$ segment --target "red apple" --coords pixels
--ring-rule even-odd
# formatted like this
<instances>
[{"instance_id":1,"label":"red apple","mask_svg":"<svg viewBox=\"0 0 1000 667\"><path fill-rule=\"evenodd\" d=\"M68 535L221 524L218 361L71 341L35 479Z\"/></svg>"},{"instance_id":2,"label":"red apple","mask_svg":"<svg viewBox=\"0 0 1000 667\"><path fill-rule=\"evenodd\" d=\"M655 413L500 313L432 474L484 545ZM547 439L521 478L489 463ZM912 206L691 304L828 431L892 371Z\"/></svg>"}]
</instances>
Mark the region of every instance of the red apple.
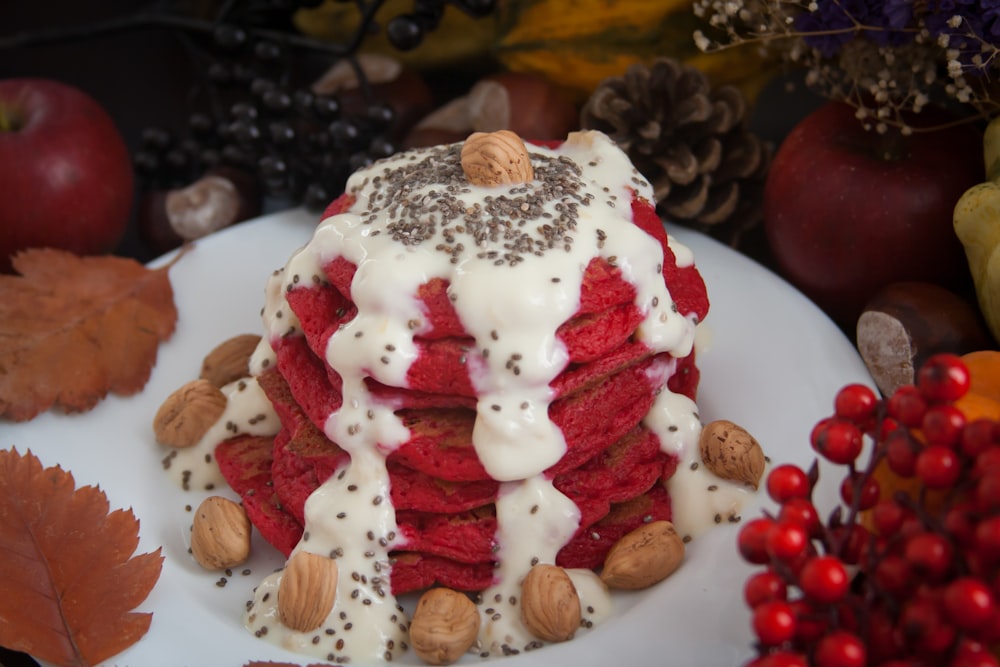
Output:
<instances>
[{"instance_id":1,"label":"red apple","mask_svg":"<svg viewBox=\"0 0 1000 667\"><path fill-rule=\"evenodd\" d=\"M966 125L904 135L897 133L880 134L864 129L851 106L831 101L810 114L791 130L776 152L767 178L763 200L764 229L779 271L843 327L852 329L867 300L886 284L902 281L924 281L959 290L968 284L968 269L963 250L952 229L953 207L967 188L983 180L981 133ZM925 128L945 120L928 110L916 117Z\"/></svg>"},{"instance_id":2,"label":"red apple","mask_svg":"<svg viewBox=\"0 0 1000 667\"><path fill-rule=\"evenodd\" d=\"M0 272L10 272L10 257L19 250L31 247L55 247L81 254L96 254L113 251L126 231L133 197L134 176L127 147L112 119L98 103L80 90L55 81L39 79L0 79L0 255Z\"/></svg>"}]
</instances>

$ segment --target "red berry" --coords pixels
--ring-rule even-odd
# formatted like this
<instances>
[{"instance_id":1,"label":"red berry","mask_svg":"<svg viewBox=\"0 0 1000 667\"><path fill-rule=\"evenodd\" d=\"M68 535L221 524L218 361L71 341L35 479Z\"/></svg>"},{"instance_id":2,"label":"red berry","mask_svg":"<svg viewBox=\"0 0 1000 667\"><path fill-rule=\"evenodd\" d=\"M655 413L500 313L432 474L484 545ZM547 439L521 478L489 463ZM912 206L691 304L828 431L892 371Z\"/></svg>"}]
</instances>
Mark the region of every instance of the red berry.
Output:
<instances>
[{"instance_id":1,"label":"red berry","mask_svg":"<svg viewBox=\"0 0 1000 667\"><path fill-rule=\"evenodd\" d=\"M841 497L844 503L850 507L856 505L859 510L871 509L879 501L880 490L878 481L874 477L866 476L859 472L854 472L845 477L841 485Z\"/></svg>"},{"instance_id":2,"label":"red berry","mask_svg":"<svg viewBox=\"0 0 1000 667\"><path fill-rule=\"evenodd\" d=\"M888 415L906 427L918 427L921 423L928 406L924 396L912 385L905 385L898 388L888 400L886 404Z\"/></svg>"},{"instance_id":3,"label":"red berry","mask_svg":"<svg viewBox=\"0 0 1000 667\"><path fill-rule=\"evenodd\" d=\"M913 536L908 539L904 548L904 556L919 576L935 579L939 579L949 572L954 562L954 550L947 538L939 534L928 532L924 532Z\"/></svg>"},{"instance_id":4,"label":"red berry","mask_svg":"<svg viewBox=\"0 0 1000 667\"><path fill-rule=\"evenodd\" d=\"M869 615L866 632L868 657L872 664L885 667L892 662L886 662L899 655L900 649L898 638L894 625L895 620L884 607L876 607L869 610ZM909 664L904 667L913 667Z\"/></svg>"},{"instance_id":5,"label":"red berry","mask_svg":"<svg viewBox=\"0 0 1000 667\"><path fill-rule=\"evenodd\" d=\"M964 503L952 505L945 514L943 520L943 527L957 544L963 547L973 543L975 538L976 520L972 513L973 508Z\"/></svg>"},{"instance_id":6,"label":"red berry","mask_svg":"<svg viewBox=\"0 0 1000 667\"><path fill-rule=\"evenodd\" d=\"M967 652L957 653L949 663L949 667L1000 667L1000 661L986 650L978 652Z\"/></svg>"},{"instance_id":7,"label":"red berry","mask_svg":"<svg viewBox=\"0 0 1000 667\"><path fill-rule=\"evenodd\" d=\"M829 623L829 615L817 611L809 601L803 598L799 598L789 603L795 615L796 620L795 641L801 645L809 645L816 642L830 630Z\"/></svg>"},{"instance_id":8,"label":"red berry","mask_svg":"<svg viewBox=\"0 0 1000 667\"><path fill-rule=\"evenodd\" d=\"M1000 610L997 609L986 624L978 629L976 632L977 637L988 644L992 645L1000 640Z\"/></svg>"},{"instance_id":9,"label":"red berry","mask_svg":"<svg viewBox=\"0 0 1000 667\"><path fill-rule=\"evenodd\" d=\"M837 416L847 419L862 427L873 417L878 403L878 399L874 391L866 385L860 384L850 384L843 387L836 395L834 405L834 411Z\"/></svg>"},{"instance_id":10,"label":"red berry","mask_svg":"<svg viewBox=\"0 0 1000 667\"><path fill-rule=\"evenodd\" d=\"M785 651L779 651L760 658L760 662L755 661L746 667L763 667L809 667L806 657L802 654Z\"/></svg>"},{"instance_id":11,"label":"red berry","mask_svg":"<svg viewBox=\"0 0 1000 667\"><path fill-rule=\"evenodd\" d=\"M905 644L913 649L922 652L941 653L948 649L955 637L955 628L947 623L937 605L931 600L924 598L916 598L909 601L905 604L898 620L898 629Z\"/></svg>"},{"instance_id":12,"label":"red berry","mask_svg":"<svg viewBox=\"0 0 1000 667\"><path fill-rule=\"evenodd\" d=\"M975 487L975 498L979 511L986 513L991 513L1000 508L1000 468L993 467L984 472Z\"/></svg>"},{"instance_id":13,"label":"red berry","mask_svg":"<svg viewBox=\"0 0 1000 667\"><path fill-rule=\"evenodd\" d=\"M899 535L903 538L908 538L914 535L922 533L925 529L923 521L915 514L909 514L904 518L899 530Z\"/></svg>"},{"instance_id":14,"label":"red berry","mask_svg":"<svg viewBox=\"0 0 1000 667\"><path fill-rule=\"evenodd\" d=\"M738 536L738 548L743 558L748 562L754 564L764 564L769 562L770 558L766 549L766 538L771 526L775 523L773 519L766 517L759 517L749 521L743 525Z\"/></svg>"},{"instance_id":15,"label":"red berry","mask_svg":"<svg viewBox=\"0 0 1000 667\"><path fill-rule=\"evenodd\" d=\"M938 444L927 447L917 455L915 473L926 487L933 489L943 489L951 487L957 482L961 474L961 462L957 453L952 449L946 446Z\"/></svg>"},{"instance_id":16,"label":"red berry","mask_svg":"<svg viewBox=\"0 0 1000 667\"><path fill-rule=\"evenodd\" d=\"M818 512L813 504L810 500L803 498L792 498L783 504L778 516L779 521L790 521L798 523L804 527L810 536L815 536L819 535L822 529L822 524Z\"/></svg>"},{"instance_id":17,"label":"red berry","mask_svg":"<svg viewBox=\"0 0 1000 667\"><path fill-rule=\"evenodd\" d=\"M791 464L783 464L774 468L767 477L766 485L768 493L775 502L783 503L792 498L809 498L811 491L811 485L807 474L798 466Z\"/></svg>"},{"instance_id":18,"label":"red berry","mask_svg":"<svg viewBox=\"0 0 1000 667\"><path fill-rule=\"evenodd\" d=\"M792 639L795 635L796 619L792 608L787 602L779 600L772 600L756 607L753 612L752 621L754 632L762 644L770 646L779 645Z\"/></svg>"},{"instance_id":19,"label":"red berry","mask_svg":"<svg viewBox=\"0 0 1000 667\"><path fill-rule=\"evenodd\" d=\"M765 602L772 600L785 600L787 595L787 586L784 580L772 571L766 570L750 576L744 586L744 599L749 607L754 608Z\"/></svg>"},{"instance_id":20,"label":"red berry","mask_svg":"<svg viewBox=\"0 0 1000 667\"><path fill-rule=\"evenodd\" d=\"M939 404L930 407L924 415L921 427L927 444L954 447L959 443L966 420L961 410L950 404Z\"/></svg>"},{"instance_id":21,"label":"red berry","mask_svg":"<svg viewBox=\"0 0 1000 667\"><path fill-rule=\"evenodd\" d=\"M904 428L902 424L901 424L893 418L887 415L883 417L877 431L877 438L880 440L884 439L888 434L898 429Z\"/></svg>"},{"instance_id":22,"label":"red berry","mask_svg":"<svg viewBox=\"0 0 1000 667\"><path fill-rule=\"evenodd\" d=\"M837 630L822 638L817 645L814 657L815 667L865 667L867 658L865 646L859 638L852 633L841 630Z\"/></svg>"},{"instance_id":23,"label":"red berry","mask_svg":"<svg viewBox=\"0 0 1000 667\"><path fill-rule=\"evenodd\" d=\"M799 575L799 585L802 590L809 598L824 603L830 603L838 601L846 594L849 584L849 579L846 571L840 560L832 556L817 556L809 560L802 569Z\"/></svg>"},{"instance_id":24,"label":"red berry","mask_svg":"<svg viewBox=\"0 0 1000 667\"><path fill-rule=\"evenodd\" d=\"M910 478L915 475L916 457L920 450L920 446L906 428L900 428L893 431L884 438L883 443L885 450L886 462L892 472L903 478Z\"/></svg>"},{"instance_id":25,"label":"red berry","mask_svg":"<svg viewBox=\"0 0 1000 667\"><path fill-rule=\"evenodd\" d=\"M882 499L872 509L871 515L873 526L879 535L887 537L892 535L898 532L904 519L909 515L909 511L898 503L891 499Z\"/></svg>"},{"instance_id":26,"label":"red berry","mask_svg":"<svg viewBox=\"0 0 1000 667\"><path fill-rule=\"evenodd\" d=\"M871 540L871 534L865 527L860 524L841 526L831 531L835 539L843 546L837 554L845 565L857 565L866 545Z\"/></svg>"},{"instance_id":27,"label":"red berry","mask_svg":"<svg viewBox=\"0 0 1000 667\"><path fill-rule=\"evenodd\" d=\"M922 396L931 402L949 402L957 400L968 391L970 384L970 372L958 355L950 353L939 353L930 357L918 371L916 384Z\"/></svg>"},{"instance_id":28,"label":"red berry","mask_svg":"<svg viewBox=\"0 0 1000 667\"><path fill-rule=\"evenodd\" d=\"M879 587L890 595L902 598L911 590L914 584L913 569L908 561L900 555L888 554L876 563L874 573L875 580Z\"/></svg>"},{"instance_id":29,"label":"red berry","mask_svg":"<svg viewBox=\"0 0 1000 667\"><path fill-rule=\"evenodd\" d=\"M950 621L959 628L965 630L973 630L983 626L990 621L996 609L992 593L989 587L978 579L971 577L963 577L953 581L946 586L943 596L943 605Z\"/></svg>"},{"instance_id":30,"label":"red berry","mask_svg":"<svg viewBox=\"0 0 1000 667\"><path fill-rule=\"evenodd\" d=\"M975 457L990 448L994 443L994 421L983 418L966 423L963 428L960 443L960 450L966 455L970 457Z\"/></svg>"},{"instance_id":31,"label":"red berry","mask_svg":"<svg viewBox=\"0 0 1000 667\"><path fill-rule=\"evenodd\" d=\"M1000 447L990 447L977 455L974 462L972 472L972 476L976 478L980 478L988 474L992 471L1000 470Z\"/></svg>"},{"instance_id":32,"label":"red berry","mask_svg":"<svg viewBox=\"0 0 1000 667\"><path fill-rule=\"evenodd\" d=\"M1000 515L982 519L976 527L975 532L975 540L976 548L980 555L990 561L1000 559Z\"/></svg>"},{"instance_id":33,"label":"red berry","mask_svg":"<svg viewBox=\"0 0 1000 667\"><path fill-rule=\"evenodd\" d=\"M854 424L844 419L838 418L830 418L821 421L813 429L811 435L811 443L815 451L833 463L844 465L853 462L861 452L863 443L863 435L860 429Z\"/></svg>"},{"instance_id":34,"label":"red berry","mask_svg":"<svg viewBox=\"0 0 1000 667\"><path fill-rule=\"evenodd\" d=\"M958 641L953 654L952 660L949 667L996 667L998 664L996 659L991 652L989 646L980 641L964 636Z\"/></svg>"},{"instance_id":35,"label":"red berry","mask_svg":"<svg viewBox=\"0 0 1000 667\"><path fill-rule=\"evenodd\" d=\"M784 561L792 561L805 553L809 543L809 537L804 527L794 522L777 522L772 525L768 531L765 541L767 553L774 558Z\"/></svg>"}]
</instances>

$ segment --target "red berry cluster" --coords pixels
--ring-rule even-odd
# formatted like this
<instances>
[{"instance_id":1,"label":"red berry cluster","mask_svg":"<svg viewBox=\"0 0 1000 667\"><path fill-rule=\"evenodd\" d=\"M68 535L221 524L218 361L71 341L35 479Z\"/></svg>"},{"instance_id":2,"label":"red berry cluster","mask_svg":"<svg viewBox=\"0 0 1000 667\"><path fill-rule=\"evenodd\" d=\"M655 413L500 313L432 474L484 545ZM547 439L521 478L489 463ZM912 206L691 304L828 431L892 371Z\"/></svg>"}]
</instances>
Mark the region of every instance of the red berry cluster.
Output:
<instances>
[{"instance_id":1,"label":"red berry cluster","mask_svg":"<svg viewBox=\"0 0 1000 667\"><path fill-rule=\"evenodd\" d=\"M813 449L823 458L847 469L840 490L841 502L823 522L812 498L819 475L816 463L808 472L793 464L775 466L766 479L767 493L781 508L744 524L737 542L743 559L765 567L747 579L743 595L751 609L758 656L746 667L931 667L1000 667L992 648L1000 643L1000 423L984 419L969 421L953 403L969 390L970 374L958 356L945 354L933 356L919 371L916 385L903 387L884 400L860 383L843 387L836 396L833 415L817 423L810 436ZM892 481L894 488L880 488L879 479Z\"/></svg>"}]
</instances>

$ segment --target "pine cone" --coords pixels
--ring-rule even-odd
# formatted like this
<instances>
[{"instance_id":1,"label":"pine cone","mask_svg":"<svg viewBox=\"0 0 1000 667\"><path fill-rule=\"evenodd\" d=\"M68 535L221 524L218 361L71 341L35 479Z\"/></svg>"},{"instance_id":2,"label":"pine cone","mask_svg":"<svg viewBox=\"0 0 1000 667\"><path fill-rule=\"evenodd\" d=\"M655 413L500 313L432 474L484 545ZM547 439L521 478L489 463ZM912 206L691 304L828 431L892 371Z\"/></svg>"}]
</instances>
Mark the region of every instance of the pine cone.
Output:
<instances>
[{"instance_id":1,"label":"pine cone","mask_svg":"<svg viewBox=\"0 0 1000 667\"><path fill-rule=\"evenodd\" d=\"M652 183L659 212L671 220L706 232L734 246L738 245L741 235L761 220L760 201L771 154L771 148L746 128L747 104L741 92L732 86L723 86L713 90L706 76L699 70L670 58L659 58L650 65L634 64L621 77L610 77L602 82L584 105L581 115L581 127L604 131L627 153L639 171Z\"/></svg>"}]
</instances>

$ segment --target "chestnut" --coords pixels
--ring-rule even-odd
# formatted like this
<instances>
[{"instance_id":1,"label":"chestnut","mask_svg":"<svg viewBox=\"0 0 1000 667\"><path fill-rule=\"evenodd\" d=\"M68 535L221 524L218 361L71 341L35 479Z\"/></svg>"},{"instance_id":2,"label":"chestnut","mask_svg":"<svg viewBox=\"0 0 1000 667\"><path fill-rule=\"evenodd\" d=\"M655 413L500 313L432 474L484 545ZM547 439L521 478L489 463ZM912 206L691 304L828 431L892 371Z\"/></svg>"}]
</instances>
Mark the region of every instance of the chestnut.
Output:
<instances>
[{"instance_id":1,"label":"chestnut","mask_svg":"<svg viewBox=\"0 0 1000 667\"><path fill-rule=\"evenodd\" d=\"M548 141L565 139L566 135L580 126L577 108L557 86L541 75L515 72L503 72L484 77L475 83L467 94L450 101L421 120L405 138L404 147L408 148L432 145L454 136L453 141L459 141L473 132L491 132L506 129L514 132L527 141Z\"/></svg>"},{"instance_id":2,"label":"chestnut","mask_svg":"<svg viewBox=\"0 0 1000 667\"><path fill-rule=\"evenodd\" d=\"M898 387L914 383L916 373L930 355L942 352L960 354L993 346L979 311L967 300L936 283L914 282L894 282L879 290L867 303L856 324L856 346L875 383L884 395L891 395Z\"/></svg>"},{"instance_id":3,"label":"chestnut","mask_svg":"<svg viewBox=\"0 0 1000 667\"><path fill-rule=\"evenodd\" d=\"M185 187L167 190L152 190L143 194L138 213L139 229L144 241L152 251L162 254L188 241L195 240L232 224L255 217L261 213L261 202L256 177L244 171L230 167L220 166L210 170L197 180Z\"/></svg>"}]
</instances>

